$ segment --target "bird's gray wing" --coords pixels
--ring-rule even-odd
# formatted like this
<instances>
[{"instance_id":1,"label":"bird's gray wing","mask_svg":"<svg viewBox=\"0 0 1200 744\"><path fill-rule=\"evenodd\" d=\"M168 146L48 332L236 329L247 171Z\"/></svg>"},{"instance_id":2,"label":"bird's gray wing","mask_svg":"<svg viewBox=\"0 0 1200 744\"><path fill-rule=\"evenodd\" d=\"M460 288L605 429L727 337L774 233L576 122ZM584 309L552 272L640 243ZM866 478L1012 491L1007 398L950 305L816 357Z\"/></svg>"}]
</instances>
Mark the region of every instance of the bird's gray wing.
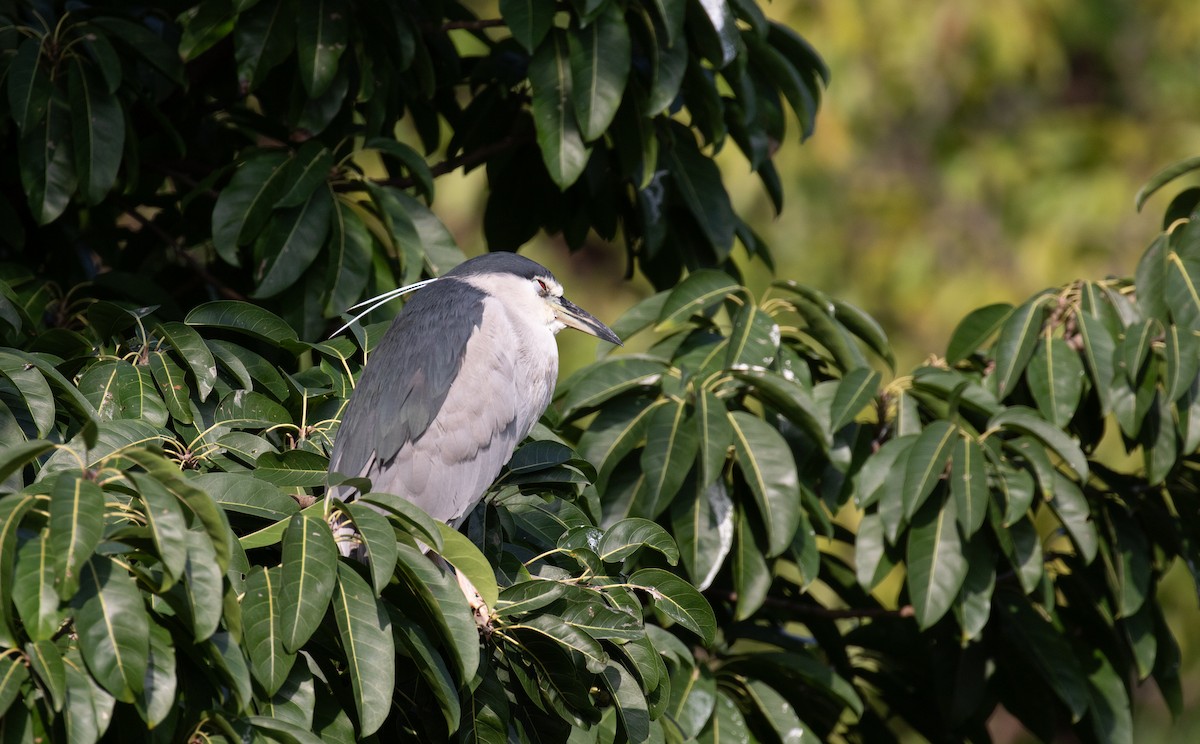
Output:
<instances>
[{"instance_id":1,"label":"bird's gray wing","mask_svg":"<svg viewBox=\"0 0 1200 744\"><path fill-rule=\"evenodd\" d=\"M485 294L468 283L451 279L443 279L420 292L408 302L371 355L344 413L330 462L330 471L352 477L371 476L368 472L378 460L390 460L407 444L425 432L441 408L459 371L467 342L482 322ZM335 494L346 499L345 491Z\"/></svg>"},{"instance_id":2,"label":"bird's gray wing","mask_svg":"<svg viewBox=\"0 0 1200 744\"><path fill-rule=\"evenodd\" d=\"M552 392L557 365L538 365L534 371L528 365L528 349L521 345L501 301L489 298L478 330L468 340L465 351L468 363L461 366L445 397L442 405L424 433L414 438L389 458L379 457L367 472L376 490L395 493L415 503L432 516L456 527L478 502L544 410Z\"/></svg>"}]
</instances>

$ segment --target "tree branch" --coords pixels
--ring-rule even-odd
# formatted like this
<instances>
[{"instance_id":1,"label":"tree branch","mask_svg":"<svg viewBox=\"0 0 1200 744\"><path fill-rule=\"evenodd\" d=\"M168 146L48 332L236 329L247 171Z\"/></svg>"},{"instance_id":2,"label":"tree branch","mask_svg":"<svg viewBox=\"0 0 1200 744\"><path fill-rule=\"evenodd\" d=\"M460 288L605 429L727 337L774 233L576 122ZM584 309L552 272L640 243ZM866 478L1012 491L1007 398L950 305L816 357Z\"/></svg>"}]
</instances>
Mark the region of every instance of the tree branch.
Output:
<instances>
[{"instance_id":1,"label":"tree branch","mask_svg":"<svg viewBox=\"0 0 1200 744\"><path fill-rule=\"evenodd\" d=\"M245 301L247 297L226 285L208 271L206 266L187 251L180 247L177 240L158 225L143 215L134 208L128 208L124 213L160 238L175 255L221 296L226 299L240 300Z\"/></svg>"},{"instance_id":2,"label":"tree branch","mask_svg":"<svg viewBox=\"0 0 1200 744\"><path fill-rule=\"evenodd\" d=\"M514 133L481 147L474 151L450 158L430 166L430 172L435 177L444 175L460 168L468 169L485 162L488 158L519 146L533 139L533 135L529 131ZM380 185L403 189L413 187L417 180L410 176L390 179L372 179L373 183Z\"/></svg>"}]
</instances>

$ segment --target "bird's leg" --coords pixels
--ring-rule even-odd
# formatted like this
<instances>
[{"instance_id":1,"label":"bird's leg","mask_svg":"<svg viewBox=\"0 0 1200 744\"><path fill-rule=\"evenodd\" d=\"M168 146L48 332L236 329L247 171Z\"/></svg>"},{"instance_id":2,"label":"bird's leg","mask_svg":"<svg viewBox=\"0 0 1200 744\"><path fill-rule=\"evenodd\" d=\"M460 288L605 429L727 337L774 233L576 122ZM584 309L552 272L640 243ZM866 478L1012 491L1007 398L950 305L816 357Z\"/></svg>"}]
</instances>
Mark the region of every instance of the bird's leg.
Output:
<instances>
[{"instance_id":1,"label":"bird's leg","mask_svg":"<svg viewBox=\"0 0 1200 744\"><path fill-rule=\"evenodd\" d=\"M436 563L454 575L459 587L471 608L476 623L482 627L487 627L489 623L490 610L480 595L478 591L464 574L455 570L444 558L431 553Z\"/></svg>"}]
</instances>

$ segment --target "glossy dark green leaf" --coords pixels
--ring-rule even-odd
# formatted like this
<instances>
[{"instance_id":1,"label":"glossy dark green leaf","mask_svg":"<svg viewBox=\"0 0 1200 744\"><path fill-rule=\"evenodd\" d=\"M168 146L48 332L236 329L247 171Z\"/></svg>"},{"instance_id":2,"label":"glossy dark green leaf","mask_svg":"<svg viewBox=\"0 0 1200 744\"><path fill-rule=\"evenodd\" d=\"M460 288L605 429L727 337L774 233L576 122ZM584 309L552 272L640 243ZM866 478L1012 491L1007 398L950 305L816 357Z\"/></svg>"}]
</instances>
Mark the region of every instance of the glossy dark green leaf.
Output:
<instances>
[{"instance_id":1,"label":"glossy dark green leaf","mask_svg":"<svg viewBox=\"0 0 1200 744\"><path fill-rule=\"evenodd\" d=\"M361 503L343 504L345 512L349 514L354 524L357 539L366 547L366 555L370 570L371 585L377 596L388 583L393 574L397 558L395 533L385 517L373 509ZM444 555L453 565L458 566L454 559ZM480 591L482 595L486 589L486 582Z\"/></svg>"},{"instance_id":2,"label":"glossy dark green leaf","mask_svg":"<svg viewBox=\"0 0 1200 744\"><path fill-rule=\"evenodd\" d=\"M873 589L884 579L896 563L889 557L885 541L883 521L877 512L867 512L860 521L854 543L854 556L856 577L860 585L869 590Z\"/></svg>"},{"instance_id":3,"label":"glossy dark green leaf","mask_svg":"<svg viewBox=\"0 0 1200 744\"><path fill-rule=\"evenodd\" d=\"M1017 574L1018 581L1026 593L1032 592L1041 580L1044 573L1043 554L1040 537L1034 524L1027 518L1022 518L1007 527L1007 542L1001 539L1000 543Z\"/></svg>"},{"instance_id":4,"label":"glossy dark green leaf","mask_svg":"<svg viewBox=\"0 0 1200 744\"><path fill-rule=\"evenodd\" d=\"M79 382L80 390L95 407L99 419L138 419L159 427L165 425L168 415L167 408L155 389L153 379L147 366L136 366L125 360L117 359L102 361L89 367Z\"/></svg>"},{"instance_id":5,"label":"glossy dark green leaf","mask_svg":"<svg viewBox=\"0 0 1200 744\"><path fill-rule=\"evenodd\" d=\"M192 326L211 326L236 331L282 347L298 340L295 330L276 315L269 311L246 302L230 300L219 300L205 303L196 307L187 315L185 322Z\"/></svg>"},{"instance_id":6,"label":"glossy dark green leaf","mask_svg":"<svg viewBox=\"0 0 1200 744\"><path fill-rule=\"evenodd\" d=\"M253 568L247 577L245 589L241 602L245 647L249 657L251 672L268 696L273 696L285 682L297 658L295 653L289 653L283 646L280 620L281 616L280 593L281 570L277 568L269 570L261 566Z\"/></svg>"},{"instance_id":7,"label":"glossy dark green leaf","mask_svg":"<svg viewBox=\"0 0 1200 744\"><path fill-rule=\"evenodd\" d=\"M176 701L175 696L178 684L175 649L170 631L164 626L157 623L151 623L149 627L149 651L145 681L142 690L135 701L139 712L149 727L156 727L163 722L174 708Z\"/></svg>"},{"instance_id":8,"label":"glossy dark green leaf","mask_svg":"<svg viewBox=\"0 0 1200 744\"><path fill-rule=\"evenodd\" d=\"M1036 347L1041 329L1046 298L1040 295L1028 301L1014 310L1002 323L997 340L991 351L995 361L995 368L991 375L998 400L1002 401L1011 393L1025 369Z\"/></svg>"},{"instance_id":9,"label":"glossy dark green leaf","mask_svg":"<svg viewBox=\"0 0 1200 744\"><path fill-rule=\"evenodd\" d=\"M572 377L560 402L563 420L567 421L583 413L593 409L624 393L658 385L666 368L662 362L650 359L625 356L602 361L584 370L577 376Z\"/></svg>"},{"instance_id":10,"label":"glossy dark green leaf","mask_svg":"<svg viewBox=\"0 0 1200 744\"><path fill-rule=\"evenodd\" d=\"M311 140L299 148L294 155L291 164L290 187L276 203L276 209L290 208L302 206L311 199L313 195L322 189L330 175L330 171L334 164L333 154L320 140Z\"/></svg>"},{"instance_id":11,"label":"glossy dark green leaf","mask_svg":"<svg viewBox=\"0 0 1200 744\"><path fill-rule=\"evenodd\" d=\"M104 527L105 495L98 485L87 479L64 474L58 478L52 491L49 505L50 525L48 541L54 561L54 569L58 580L57 587L60 597L67 600L74 595L79 585L82 570L100 542Z\"/></svg>"},{"instance_id":12,"label":"glossy dark green leaf","mask_svg":"<svg viewBox=\"0 0 1200 744\"><path fill-rule=\"evenodd\" d=\"M646 699L636 679L621 665L610 661L602 671L601 678L615 706L626 739L633 744L639 744L651 740L650 719Z\"/></svg>"},{"instance_id":13,"label":"glossy dark green leaf","mask_svg":"<svg viewBox=\"0 0 1200 744\"><path fill-rule=\"evenodd\" d=\"M179 84L183 84L183 65L177 47L163 38L166 33L167 25L157 23L153 31L141 23L130 21L111 15L102 15L93 19L92 23L107 32L110 39L120 42L136 55L141 57L159 72L171 81Z\"/></svg>"},{"instance_id":14,"label":"glossy dark green leaf","mask_svg":"<svg viewBox=\"0 0 1200 744\"><path fill-rule=\"evenodd\" d=\"M1077 441L1039 416L1032 410L1023 406L1012 406L992 418L987 425L990 430L1000 428L1018 431L1036 438L1048 447L1070 467L1074 470L1081 481L1086 481L1088 474L1088 462Z\"/></svg>"},{"instance_id":15,"label":"glossy dark green leaf","mask_svg":"<svg viewBox=\"0 0 1200 744\"><path fill-rule=\"evenodd\" d=\"M442 549L442 534L436 522L412 502L393 494L377 492L372 492L363 496L361 501L375 506L382 510L414 538L430 546L435 552Z\"/></svg>"},{"instance_id":16,"label":"glossy dark green leaf","mask_svg":"<svg viewBox=\"0 0 1200 744\"><path fill-rule=\"evenodd\" d=\"M479 642L478 631L463 593L455 581L448 577L417 549L402 543L398 547L398 576L403 586L410 594L411 605L403 604L410 617L420 619L423 625L440 636L446 652L446 656L462 685L473 678L479 664Z\"/></svg>"},{"instance_id":17,"label":"glossy dark green leaf","mask_svg":"<svg viewBox=\"0 0 1200 744\"><path fill-rule=\"evenodd\" d=\"M599 543L597 551L600 558L606 562L616 562L623 561L642 547L658 551L671 565L675 565L679 558L679 551L670 535L659 525L649 520L637 518L631 518L617 522L606 529Z\"/></svg>"},{"instance_id":18,"label":"glossy dark green leaf","mask_svg":"<svg viewBox=\"0 0 1200 744\"><path fill-rule=\"evenodd\" d=\"M761 607L766 598L771 585L772 575L762 550L755 539L751 525L743 509L738 508L734 524L734 539L730 565L734 589L737 597L734 617L735 621L743 621L753 616Z\"/></svg>"},{"instance_id":19,"label":"glossy dark green leaf","mask_svg":"<svg viewBox=\"0 0 1200 744\"><path fill-rule=\"evenodd\" d=\"M189 402L191 390L186 380L184 370L166 352L156 351L149 354L149 365L152 377L157 385L164 404L171 417L182 423L191 423L193 418Z\"/></svg>"},{"instance_id":20,"label":"glossy dark green leaf","mask_svg":"<svg viewBox=\"0 0 1200 744\"><path fill-rule=\"evenodd\" d=\"M179 42L179 56L185 61L192 61L222 39L226 38L233 29L235 17L231 3L226 0L208 0L183 13L178 19L183 27Z\"/></svg>"},{"instance_id":21,"label":"glossy dark green leaf","mask_svg":"<svg viewBox=\"0 0 1200 744\"><path fill-rule=\"evenodd\" d=\"M631 49L631 39L621 8L615 4L607 4L594 21L581 28L568 30L568 45L572 85L571 100L583 139L587 141L595 140L607 130L620 105L629 73Z\"/></svg>"},{"instance_id":22,"label":"glossy dark green leaf","mask_svg":"<svg viewBox=\"0 0 1200 744\"><path fill-rule=\"evenodd\" d=\"M22 544L17 553L11 595L12 602L29 638L34 641L51 640L66 617L59 606L59 596L55 588L55 563L50 541L42 536L38 536Z\"/></svg>"},{"instance_id":23,"label":"glossy dark green leaf","mask_svg":"<svg viewBox=\"0 0 1200 744\"><path fill-rule=\"evenodd\" d=\"M662 151L661 155L669 172L675 192L694 218L719 261L725 259L732 250L736 223L736 219L718 167L714 161L700 152L692 137L675 139L674 147Z\"/></svg>"},{"instance_id":24,"label":"glossy dark green leaf","mask_svg":"<svg viewBox=\"0 0 1200 744\"><path fill-rule=\"evenodd\" d=\"M644 589L650 596L657 608L679 624L697 634L706 645L712 642L716 629L715 618L709 604L699 592L684 580L662 569L644 568L629 577L629 584Z\"/></svg>"},{"instance_id":25,"label":"glossy dark green leaf","mask_svg":"<svg viewBox=\"0 0 1200 744\"><path fill-rule=\"evenodd\" d=\"M949 483L951 495L956 507L956 515L963 535L970 537L981 527L986 516L989 493L983 451L979 444L969 437L959 437L953 445Z\"/></svg>"},{"instance_id":26,"label":"glossy dark green leaf","mask_svg":"<svg viewBox=\"0 0 1200 744\"><path fill-rule=\"evenodd\" d=\"M1038 345L1026 370L1026 380L1039 410L1046 420L1060 428L1065 428L1074 415L1082 396L1084 369L1078 355L1061 338L1042 339Z\"/></svg>"},{"instance_id":27,"label":"glossy dark green leaf","mask_svg":"<svg viewBox=\"0 0 1200 744\"><path fill-rule=\"evenodd\" d=\"M712 584L732 547L734 528L734 510L725 481L718 479L703 487L698 487L673 502L671 511L672 529L678 544L683 564L694 585L702 591Z\"/></svg>"},{"instance_id":28,"label":"glossy dark green leaf","mask_svg":"<svg viewBox=\"0 0 1200 744\"><path fill-rule=\"evenodd\" d=\"M910 520L932 492L942 478L947 463L951 457L955 443L959 437L957 427L946 421L934 421L919 435L908 450L904 477L903 494L904 516Z\"/></svg>"},{"instance_id":29,"label":"glossy dark green leaf","mask_svg":"<svg viewBox=\"0 0 1200 744\"><path fill-rule=\"evenodd\" d=\"M562 596L565 590L564 584L549 580L534 579L517 583L500 591L498 603L493 608L500 616L512 616L542 608L552 603Z\"/></svg>"},{"instance_id":30,"label":"glossy dark green leaf","mask_svg":"<svg viewBox=\"0 0 1200 744\"><path fill-rule=\"evenodd\" d=\"M271 216L275 205L290 187L290 159L284 152L261 150L241 164L235 171L230 181L218 197L212 213L212 235L215 248L225 261L236 266L241 264L237 249L252 242L264 228Z\"/></svg>"},{"instance_id":31,"label":"glossy dark green leaf","mask_svg":"<svg viewBox=\"0 0 1200 744\"><path fill-rule=\"evenodd\" d=\"M689 60L687 45L669 39L667 35L655 32L656 54L651 55L655 64L645 107L646 116L654 116L661 113L676 102Z\"/></svg>"},{"instance_id":32,"label":"glossy dark green leaf","mask_svg":"<svg viewBox=\"0 0 1200 744\"><path fill-rule=\"evenodd\" d=\"M238 390L230 393L223 398L213 414L214 423L232 428L267 428L291 422L291 417L284 408L263 394L245 390Z\"/></svg>"},{"instance_id":33,"label":"glossy dark green leaf","mask_svg":"<svg viewBox=\"0 0 1200 744\"><path fill-rule=\"evenodd\" d=\"M536 615L511 626L509 631L527 637L531 636L557 644L572 658L578 659L579 663L590 672L595 673L602 671L609 662L609 657L601 644L586 633L549 615Z\"/></svg>"},{"instance_id":34,"label":"glossy dark green leaf","mask_svg":"<svg viewBox=\"0 0 1200 744\"><path fill-rule=\"evenodd\" d=\"M1085 564L1090 564L1097 554L1099 538L1095 523L1091 518L1090 506L1084 494L1075 482L1060 473L1056 473L1052 496L1048 503L1067 532Z\"/></svg>"},{"instance_id":35,"label":"glossy dark green leaf","mask_svg":"<svg viewBox=\"0 0 1200 744\"><path fill-rule=\"evenodd\" d=\"M734 445L739 468L754 497L767 538L767 556L776 556L788 548L800 522L799 483L794 459L786 442L779 432L761 419L746 412L737 411L729 413L734 432Z\"/></svg>"},{"instance_id":36,"label":"glossy dark green leaf","mask_svg":"<svg viewBox=\"0 0 1200 744\"><path fill-rule=\"evenodd\" d=\"M1178 435L1170 405L1164 398L1160 391L1156 391L1152 402L1143 423L1141 436L1147 483L1157 485L1163 483L1177 463L1178 457Z\"/></svg>"},{"instance_id":37,"label":"glossy dark green leaf","mask_svg":"<svg viewBox=\"0 0 1200 744\"><path fill-rule=\"evenodd\" d=\"M560 615L561 621L597 640L633 641L645 637L641 618L630 613L610 608L598 601L592 602L573 602Z\"/></svg>"},{"instance_id":38,"label":"glossy dark green leaf","mask_svg":"<svg viewBox=\"0 0 1200 744\"><path fill-rule=\"evenodd\" d=\"M177 580L183 576L188 555L186 545L187 523L183 508L175 497L154 478L138 473L130 473L128 477L136 487L143 506L143 515L164 572L161 588L164 592Z\"/></svg>"},{"instance_id":39,"label":"glossy dark green leaf","mask_svg":"<svg viewBox=\"0 0 1200 744\"><path fill-rule=\"evenodd\" d=\"M499 590L496 582L494 569L477 547L467 537L445 524L437 521L443 544L437 553L452 566L458 574L468 578L488 608L494 606L498 598Z\"/></svg>"},{"instance_id":40,"label":"glossy dark green leaf","mask_svg":"<svg viewBox=\"0 0 1200 744\"><path fill-rule=\"evenodd\" d=\"M1173 324L1167 324L1165 332L1165 350L1166 372L1164 383L1164 390L1167 402L1173 403L1181 398L1190 388L1200 371L1200 339L1195 334L1185 332Z\"/></svg>"},{"instance_id":41,"label":"glossy dark green leaf","mask_svg":"<svg viewBox=\"0 0 1200 744\"><path fill-rule=\"evenodd\" d=\"M967 566L967 571L955 607L963 639L974 639L979 637L991 619L992 596L994 592L997 578L993 552L985 540L977 539L963 543L964 559Z\"/></svg>"},{"instance_id":42,"label":"glossy dark green leaf","mask_svg":"<svg viewBox=\"0 0 1200 744\"><path fill-rule=\"evenodd\" d=\"M796 744L818 738L802 721L793 706L775 689L761 680L753 679L744 682L744 689L749 702L755 710L747 714L753 718L755 713L761 716L763 721L779 741L785 744Z\"/></svg>"},{"instance_id":43,"label":"glossy dark green leaf","mask_svg":"<svg viewBox=\"0 0 1200 744\"><path fill-rule=\"evenodd\" d=\"M195 484L207 492L222 509L272 520L285 520L297 512L299 508L295 499L282 493L271 484L246 474L209 472L196 476L192 480Z\"/></svg>"},{"instance_id":44,"label":"glossy dark green leaf","mask_svg":"<svg viewBox=\"0 0 1200 744\"><path fill-rule=\"evenodd\" d=\"M346 658L358 716L360 736L369 736L377 730L388 716L395 684L395 648L386 611L376 598L370 586L346 563L339 563L337 569L337 582L332 600L335 617Z\"/></svg>"},{"instance_id":45,"label":"glossy dark green leaf","mask_svg":"<svg viewBox=\"0 0 1200 744\"><path fill-rule=\"evenodd\" d=\"M1077 312L1076 316L1079 331L1084 343L1083 351L1092 383L1101 404L1101 415L1107 415L1112 409L1112 393L1115 371L1115 341L1099 318L1085 312Z\"/></svg>"},{"instance_id":46,"label":"glossy dark green leaf","mask_svg":"<svg viewBox=\"0 0 1200 744\"><path fill-rule=\"evenodd\" d=\"M289 521L283 542L280 606L280 624L284 648L293 653L299 650L313 633L324 617L333 593L337 572L337 551L330 528L322 519L295 514Z\"/></svg>"},{"instance_id":47,"label":"glossy dark green leaf","mask_svg":"<svg viewBox=\"0 0 1200 744\"><path fill-rule=\"evenodd\" d=\"M753 367L768 367L773 363L778 351L780 335L779 327L770 315L751 303L747 303L737 312L727 348L725 366L730 367L741 365Z\"/></svg>"},{"instance_id":48,"label":"glossy dark green leaf","mask_svg":"<svg viewBox=\"0 0 1200 744\"><path fill-rule=\"evenodd\" d=\"M556 5L550 0L500 0L499 6L501 14L505 20L513 36L528 52L533 53L538 47L552 25Z\"/></svg>"},{"instance_id":49,"label":"glossy dark green leaf","mask_svg":"<svg viewBox=\"0 0 1200 744\"><path fill-rule=\"evenodd\" d=\"M655 330L660 332L677 330L686 326L689 319L696 314L705 314L718 305L727 297L741 292L741 287L733 279L723 272L710 269L701 269L692 272L670 292L662 307Z\"/></svg>"},{"instance_id":50,"label":"glossy dark green leaf","mask_svg":"<svg viewBox=\"0 0 1200 744\"><path fill-rule=\"evenodd\" d=\"M881 447L867 459L858 473L855 495L856 504L861 508L869 506L879 500L882 486L889 480L896 481L895 474L904 470L908 459L901 460L898 469L897 463L901 456L906 456L907 451L917 439L917 435L907 435L888 440ZM900 494L900 489L896 489L895 493Z\"/></svg>"},{"instance_id":51,"label":"glossy dark green leaf","mask_svg":"<svg viewBox=\"0 0 1200 744\"><path fill-rule=\"evenodd\" d=\"M160 325L157 330L170 344L177 356L191 371L196 381L200 402L206 400L217 380L217 367L213 355L198 332L186 324L172 321Z\"/></svg>"},{"instance_id":52,"label":"glossy dark green leaf","mask_svg":"<svg viewBox=\"0 0 1200 744\"><path fill-rule=\"evenodd\" d=\"M252 92L262 84L268 73L285 59L293 51L295 40L295 17L288 2L259 2L239 15L233 30L234 54L237 65L238 82L245 91Z\"/></svg>"},{"instance_id":53,"label":"glossy dark green leaf","mask_svg":"<svg viewBox=\"0 0 1200 744\"><path fill-rule=\"evenodd\" d=\"M88 667L96 681L119 700L130 701L143 687L148 658L149 619L140 593L133 578L106 556L95 555L82 567L79 593L77 597L76 625L80 648Z\"/></svg>"},{"instance_id":54,"label":"glossy dark green leaf","mask_svg":"<svg viewBox=\"0 0 1200 744\"><path fill-rule=\"evenodd\" d=\"M376 137L368 140L364 143L364 149L375 149L388 158L394 159L403 165L416 186L427 202L432 202L434 195L434 177L424 157L417 150L406 144L393 139L381 137Z\"/></svg>"},{"instance_id":55,"label":"glossy dark green leaf","mask_svg":"<svg viewBox=\"0 0 1200 744\"><path fill-rule=\"evenodd\" d=\"M68 88L72 117L72 143L74 148L75 168L81 195L88 204L96 204L103 200L115 183L122 157L126 130L124 113L118 98L111 95L100 72L84 62L82 57L73 57L68 79Z\"/></svg>"},{"instance_id":56,"label":"glossy dark green leaf","mask_svg":"<svg viewBox=\"0 0 1200 744\"><path fill-rule=\"evenodd\" d=\"M53 642L48 640L25 643L24 649L33 675L40 683L41 688L47 692L51 706L57 712L62 711L67 691L66 669L60 652Z\"/></svg>"},{"instance_id":57,"label":"glossy dark green leaf","mask_svg":"<svg viewBox=\"0 0 1200 744\"><path fill-rule=\"evenodd\" d=\"M45 225L57 219L67 207L77 182L72 154L69 113L64 105L51 98L45 113L38 122L34 122L22 136L19 144L18 161L21 181L31 213L38 225Z\"/></svg>"},{"instance_id":58,"label":"glossy dark green leaf","mask_svg":"<svg viewBox=\"0 0 1200 744\"><path fill-rule=\"evenodd\" d=\"M329 88L338 70L339 60L348 44L349 7L341 0L318 0L296 8L296 48L299 65L300 78L310 98L317 99Z\"/></svg>"},{"instance_id":59,"label":"glossy dark green leaf","mask_svg":"<svg viewBox=\"0 0 1200 744\"><path fill-rule=\"evenodd\" d=\"M21 42L7 69L7 88L9 107L13 118L22 134L37 124L46 113L54 87L50 75L52 61L42 53L42 48L47 39L31 36Z\"/></svg>"},{"instance_id":60,"label":"glossy dark green leaf","mask_svg":"<svg viewBox=\"0 0 1200 744\"><path fill-rule=\"evenodd\" d=\"M975 353L1005 322L1012 312L1012 306L1006 303L999 303L980 308L969 313L958 325L952 334L946 353L946 363L953 365Z\"/></svg>"},{"instance_id":61,"label":"glossy dark green leaf","mask_svg":"<svg viewBox=\"0 0 1200 744\"><path fill-rule=\"evenodd\" d=\"M708 389L701 389L696 394L694 420L698 429L701 484L705 485L713 482L720 477L724 469L733 438L732 428L729 422L727 408L718 396Z\"/></svg>"},{"instance_id":62,"label":"glossy dark green leaf","mask_svg":"<svg viewBox=\"0 0 1200 744\"><path fill-rule=\"evenodd\" d=\"M8 654L0 655L0 718L2 718L13 702L17 700L23 685L28 681L29 673L23 659L17 654Z\"/></svg>"},{"instance_id":63,"label":"glossy dark green leaf","mask_svg":"<svg viewBox=\"0 0 1200 744\"><path fill-rule=\"evenodd\" d=\"M874 398L878 392L881 376L878 372L865 368L857 368L846 373L838 385L831 404L830 429L835 432L853 421L857 416Z\"/></svg>"},{"instance_id":64,"label":"glossy dark green leaf","mask_svg":"<svg viewBox=\"0 0 1200 744\"><path fill-rule=\"evenodd\" d=\"M713 714L706 725L697 738L699 744L750 744L751 740L745 719L737 705L724 691L719 691L717 695Z\"/></svg>"},{"instance_id":65,"label":"glossy dark green leaf","mask_svg":"<svg viewBox=\"0 0 1200 744\"><path fill-rule=\"evenodd\" d=\"M1131 384L1136 385L1138 381L1142 367L1150 353L1151 342L1162 334L1161 326L1157 321L1150 319L1132 325L1125 329L1124 337L1118 347L1116 359L1117 365Z\"/></svg>"},{"instance_id":66,"label":"glossy dark green leaf","mask_svg":"<svg viewBox=\"0 0 1200 744\"><path fill-rule=\"evenodd\" d=\"M1200 157L1192 157L1173 164L1156 173L1140 188L1135 197L1135 207L1140 211L1149 197L1166 184L1187 173L1200 167Z\"/></svg>"},{"instance_id":67,"label":"glossy dark green leaf","mask_svg":"<svg viewBox=\"0 0 1200 744\"><path fill-rule=\"evenodd\" d=\"M689 408L683 400L670 402L660 407L651 415L646 434L647 440L640 459L641 470L646 474L646 485L640 496L638 509L645 517L656 518L667 507L687 477L695 460L699 444L699 439Z\"/></svg>"},{"instance_id":68,"label":"glossy dark green leaf","mask_svg":"<svg viewBox=\"0 0 1200 744\"><path fill-rule=\"evenodd\" d=\"M1009 647L1021 653L1046 681L1054 692L1067 707L1074 721L1079 720L1087 710L1089 697L1086 678L1066 638L1024 598L1007 593L998 593L995 600L1002 620L1001 627L1009 641Z\"/></svg>"},{"instance_id":69,"label":"glossy dark green leaf","mask_svg":"<svg viewBox=\"0 0 1200 744\"><path fill-rule=\"evenodd\" d=\"M1200 261L1195 257L1182 257L1174 252L1170 252L1166 267L1166 302L1177 325L1189 331L1200 331Z\"/></svg>"},{"instance_id":70,"label":"glossy dark green leaf","mask_svg":"<svg viewBox=\"0 0 1200 744\"><path fill-rule=\"evenodd\" d=\"M907 545L906 557L908 594L918 623L921 628L928 628L938 621L950 608L957 596L967 574L968 565L964 559L956 521L955 503L951 498L943 502L929 501L914 515Z\"/></svg>"},{"instance_id":71,"label":"glossy dark green leaf","mask_svg":"<svg viewBox=\"0 0 1200 744\"><path fill-rule=\"evenodd\" d=\"M328 190L322 188L315 190L301 206L276 211L255 248L255 254L259 257L258 286L252 296L256 298L272 297L293 285L315 260L329 233L333 199Z\"/></svg>"},{"instance_id":72,"label":"glossy dark green leaf","mask_svg":"<svg viewBox=\"0 0 1200 744\"><path fill-rule=\"evenodd\" d=\"M552 29L530 59L528 74L533 90L532 108L538 143L547 170L554 183L563 189L573 184L584 171L590 152L583 140L572 103L574 84L571 73L567 40L563 32Z\"/></svg>"},{"instance_id":73,"label":"glossy dark green leaf","mask_svg":"<svg viewBox=\"0 0 1200 744\"><path fill-rule=\"evenodd\" d=\"M216 631L223 614L222 604L214 599L222 596L223 575L211 541L206 533L197 529L189 529L185 535L186 557L181 581L171 590L182 602L176 601L175 605L177 612L190 622L194 641L200 642L211 638ZM168 601L173 598L169 594Z\"/></svg>"}]
</instances>

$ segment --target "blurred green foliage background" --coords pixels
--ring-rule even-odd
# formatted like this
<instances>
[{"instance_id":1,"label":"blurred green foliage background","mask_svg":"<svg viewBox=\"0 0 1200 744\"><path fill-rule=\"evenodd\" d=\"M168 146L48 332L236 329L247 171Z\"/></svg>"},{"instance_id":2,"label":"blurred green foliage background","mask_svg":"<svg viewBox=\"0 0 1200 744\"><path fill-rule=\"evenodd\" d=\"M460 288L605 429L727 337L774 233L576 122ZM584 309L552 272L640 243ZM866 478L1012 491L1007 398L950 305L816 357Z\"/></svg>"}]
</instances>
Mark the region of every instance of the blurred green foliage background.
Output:
<instances>
[{"instance_id":1,"label":"blurred green foliage background","mask_svg":"<svg viewBox=\"0 0 1200 744\"><path fill-rule=\"evenodd\" d=\"M720 156L736 208L770 244L777 263L775 276L796 279L859 305L880 320L896 345L900 375L931 354L942 354L954 325L972 309L996 301L1019 302L1044 287L1061 285L1078 277L1131 276L1138 258L1157 231L1168 201L1196 178L1177 181L1152 199L1140 215L1133 207L1134 193L1157 170L1200 152L1200 16L1191 0L989 0L775 0L767 14L789 23L821 51L834 74L813 136L802 148L793 140L781 144L777 162L787 194L783 213L776 216L760 183L731 145ZM646 283L620 281L622 251L597 243L570 257L557 238L542 236L526 252L558 273L574 297L609 322L650 289ZM469 254L481 252L482 173L440 178L439 212ZM1196 591L1181 571L1170 579L1170 620L1183 648L1186 701L1200 703L1200 628ZM1186 741L1200 736L1200 710L1168 729L1167 714L1151 687L1136 712L1140 741ZM579 334L563 338L565 375L582 364L595 343ZM746 263L748 285L764 290L772 275L761 265ZM993 731L999 740L1021 740L1013 725L998 720Z\"/></svg>"}]
</instances>

